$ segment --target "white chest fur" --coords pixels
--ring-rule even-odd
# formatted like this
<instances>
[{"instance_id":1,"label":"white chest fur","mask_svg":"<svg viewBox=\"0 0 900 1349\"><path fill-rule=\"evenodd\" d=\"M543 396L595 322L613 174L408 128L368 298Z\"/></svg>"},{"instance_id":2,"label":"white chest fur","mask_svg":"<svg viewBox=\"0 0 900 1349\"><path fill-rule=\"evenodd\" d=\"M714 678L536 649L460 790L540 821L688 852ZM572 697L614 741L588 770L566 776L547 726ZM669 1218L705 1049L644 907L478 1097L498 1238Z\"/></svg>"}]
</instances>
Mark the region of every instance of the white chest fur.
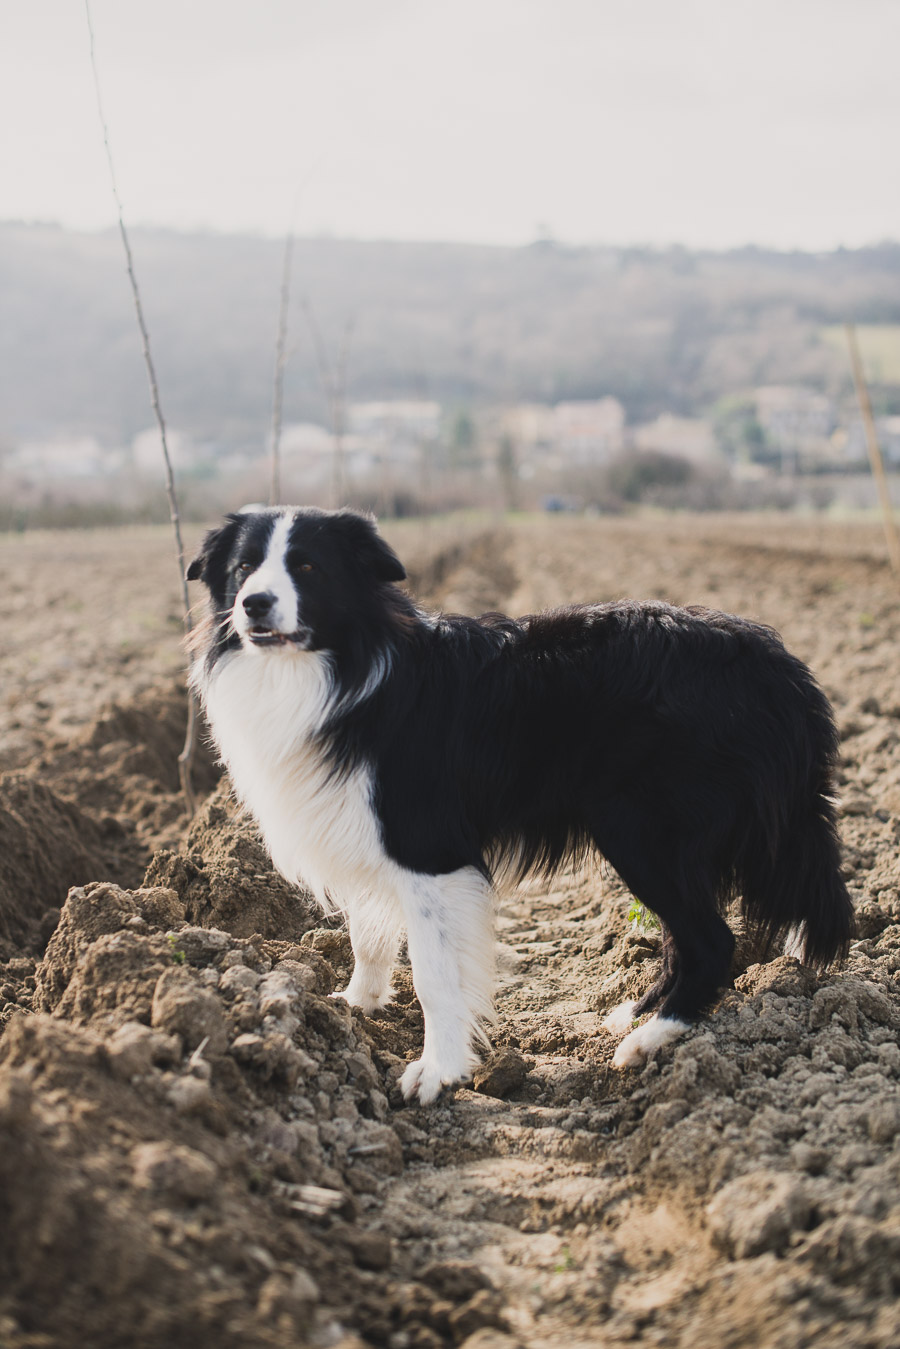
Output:
<instances>
[{"instance_id":1,"label":"white chest fur","mask_svg":"<svg viewBox=\"0 0 900 1349\"><path fill-rule=\"evenodd\" d=\"M254 815L276 868L289 880L309 886L323 907L345 907L360 891L375 888L386 860L371 803L371 774L363 768L335 776L314 741L327 717L332 695L332 683L327 659L318 653L281 651L269 653L237 652L226 657L200 689L214 737L238 797Z\"/></svg>"}]
</instances>

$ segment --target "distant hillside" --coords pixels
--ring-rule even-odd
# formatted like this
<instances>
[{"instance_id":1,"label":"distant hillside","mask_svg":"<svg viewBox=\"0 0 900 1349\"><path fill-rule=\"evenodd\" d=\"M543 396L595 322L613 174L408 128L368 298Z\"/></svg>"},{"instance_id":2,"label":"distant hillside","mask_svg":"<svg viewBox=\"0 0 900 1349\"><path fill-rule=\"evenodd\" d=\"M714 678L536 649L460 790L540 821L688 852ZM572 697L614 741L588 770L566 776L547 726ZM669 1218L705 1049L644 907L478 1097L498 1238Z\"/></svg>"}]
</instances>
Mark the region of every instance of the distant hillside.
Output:
<instances>
[{"instance_id":1,"label":"distant hillside","mask_svg":"<svg viewBox=\"0 0 900 1349\"><path fill-rule=\"evenodd\" d=\"M764 382L801 382L836 393L847 385L846 357L825 329L849 318L868 323L900 323L900 244L820 256L745 250L725 254L577 248L543 244L520 249L316 239L296 242L289 358L285 387L285 418L324 420L325 414L302 297L307 296L325 337L335 348L348 321L354 325L349 371L350 398L422 396L460 405L499 400L554 400L614 394L634 422L666 410L695 415L721 396ZM0 224L0 436L6 440L65 431L92 432L111 442L128 439L152 419L118 232L87 235L39 225ZM268 421L282 245L255 238L135 230L133 246L168 419L173 425L235 443L263 436Z\"/></svg>"}]
</instances>

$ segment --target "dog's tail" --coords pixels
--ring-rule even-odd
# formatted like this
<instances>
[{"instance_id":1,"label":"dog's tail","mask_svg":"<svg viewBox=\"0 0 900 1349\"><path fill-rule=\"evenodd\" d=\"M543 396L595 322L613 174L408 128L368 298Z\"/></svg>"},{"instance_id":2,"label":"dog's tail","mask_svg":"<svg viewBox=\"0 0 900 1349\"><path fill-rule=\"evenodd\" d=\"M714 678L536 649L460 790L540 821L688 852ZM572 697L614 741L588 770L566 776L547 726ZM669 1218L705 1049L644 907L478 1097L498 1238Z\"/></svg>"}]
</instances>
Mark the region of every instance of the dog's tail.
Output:
<instances>
[{"instance_id":1,"label":"dog's tail","mask_svg":"<svg viewBox=\"0 0 900 1349\"><path fill-rule=\"evenodd\" d=\"M743 915L748 929L768 945L787 937L787 952L820 970L845 957L855 930L853 904L841 875L840 844L836 820L835 779L840 741L830 703L806 666L771 639L753 676L766 688L754 724L754 733L745 744L747 773L738 847L732 850L734 893L741 895Z\"/></svg>"},{"instance_id":2,"label":"dog's tail","mask_svg":"<svg viewBox=\"0 0 900 1349\"><path fill-rule=\"evenodd\" d=\"M736 887L742 895L742 912L747 925L766 944L785 937L785 952L820 970L845 956L855 929L854 908L840 872L840 850L829 766L815 790L798 795L777 825L772 819L749 826L736 868Z\"/></svg>"}]
</instances>

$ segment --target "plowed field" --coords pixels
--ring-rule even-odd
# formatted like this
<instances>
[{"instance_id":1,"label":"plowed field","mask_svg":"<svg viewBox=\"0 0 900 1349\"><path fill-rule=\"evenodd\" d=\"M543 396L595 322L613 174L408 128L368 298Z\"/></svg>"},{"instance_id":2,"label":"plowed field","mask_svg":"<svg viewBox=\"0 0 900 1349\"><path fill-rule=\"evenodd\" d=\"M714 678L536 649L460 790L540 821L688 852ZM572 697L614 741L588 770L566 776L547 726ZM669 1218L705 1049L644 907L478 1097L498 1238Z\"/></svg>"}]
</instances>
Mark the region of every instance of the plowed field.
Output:
<instances>
[{"instance_id":1,"label":"plowed field","mask_svg":"<svg viewBox=\"0 0 900 1349\"><path fill-rule=\"evenodd\" d=\"M313 1345L495 1348L640 1344L691 1348L900 1346L900 591L885 562L878 527L784 517L523 520L388 528L422 602L451 611L521 613L570 601L636 597L709 604L771 623L813 668L833 702L842 736L841 783L844 868L859 913L859 935L845 967L819 978L792 959L739 942L733 984L711 1016L639 1070L615 1071L603 1014L652 982L658 939L628 923L629 894L605 864L505 896L501 913L502 973L493 1055L474 1081L425 1108L405 1106L395 1085L422 1032L408 967L399 969L394 1005L374 1021L327 996L348 977L348 937L273 872L249 821L237 817L209 754L195 770L204 805L189 828L182 815L175 762L184 723L177 577L165 531L38 535L0 540L4 569L0 713L0 1345L14 1349Z\"/></svg>"}]
</instances>

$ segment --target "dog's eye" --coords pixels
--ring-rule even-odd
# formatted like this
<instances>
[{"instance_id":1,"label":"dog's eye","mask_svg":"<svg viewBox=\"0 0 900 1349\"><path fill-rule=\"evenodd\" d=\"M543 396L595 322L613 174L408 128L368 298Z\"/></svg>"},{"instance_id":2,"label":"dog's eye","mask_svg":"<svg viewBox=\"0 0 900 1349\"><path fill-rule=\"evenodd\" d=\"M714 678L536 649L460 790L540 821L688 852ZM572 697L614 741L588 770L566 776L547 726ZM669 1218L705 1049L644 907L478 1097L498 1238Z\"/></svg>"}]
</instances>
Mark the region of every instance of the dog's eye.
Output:
<instances>
[{"instance_id":1,"label":"dog's eye","mask_svg":"<svg viewBox=\"0 0 900 1349\"><path fill-rule=\"evenodd\" d=\"M245 560L238 564L237 571L241 575L245 576L251 573L255 569L253 563Z\"/></svg>"},{"instance_id":2,"label":"dog's eye","mask_svg":"<svg viewBox=\"0 0 900 1349\"><path fill-rule=\"evenodd\" d=\"M310 562L306 561L299 565L299 571L308 573L314 571L315 569L314 565Z\"/></svg>"}]
</instances>

